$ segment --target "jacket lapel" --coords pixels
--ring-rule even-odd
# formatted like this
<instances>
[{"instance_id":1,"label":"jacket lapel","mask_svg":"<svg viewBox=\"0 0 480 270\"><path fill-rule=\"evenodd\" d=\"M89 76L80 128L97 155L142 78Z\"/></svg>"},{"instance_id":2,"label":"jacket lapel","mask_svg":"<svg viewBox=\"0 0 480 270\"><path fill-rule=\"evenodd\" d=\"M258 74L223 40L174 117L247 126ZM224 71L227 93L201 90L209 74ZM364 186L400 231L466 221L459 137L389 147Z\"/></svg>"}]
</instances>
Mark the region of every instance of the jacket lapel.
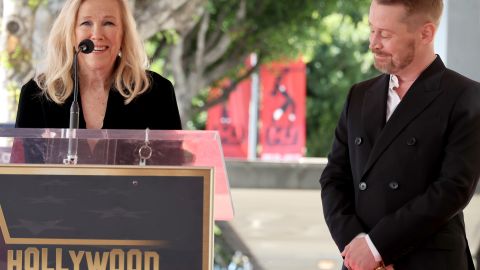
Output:
<instances>
[{"instance_id":1,"label":"jacket lapel","mask_svg":"<svg viewBox=\"0 0 480 270\"><path fill-rule=\"evenodd\" d=\"M378 136L373 146L373 147L363 171L362 178L363 178L373 165L392 142L418 115L428 107L441 92L440 85L440 81L444 71L445 67L439 56L437 58L419 77L413 84L396 109L387 123Z\"/></svg>"},{"instance_id":2,"label":"jacket lapel","mask_svg":"<svg viewBox=\"0 0 480 270\"><path fill-rule=\"evenodd\" d=\"M385 75L380 77L365 94L364 99L362 110L362 125L364 128L366 136L370 146L373 146L384 125L385 125L386 111L387 93L388 87L389 75Z\"/></svg>"}]
</instances>

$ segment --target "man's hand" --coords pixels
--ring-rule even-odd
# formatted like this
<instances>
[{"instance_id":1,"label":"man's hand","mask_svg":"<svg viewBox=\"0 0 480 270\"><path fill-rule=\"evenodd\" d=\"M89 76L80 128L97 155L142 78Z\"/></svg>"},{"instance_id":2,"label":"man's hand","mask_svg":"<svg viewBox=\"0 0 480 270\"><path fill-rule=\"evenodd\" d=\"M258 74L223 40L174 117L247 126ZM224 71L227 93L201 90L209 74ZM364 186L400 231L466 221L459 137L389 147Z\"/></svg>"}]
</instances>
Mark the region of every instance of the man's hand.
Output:
<instances>
[{"instance_id":1,"label":"man's hand","mask_svg":"<svg viewBox=\"0 0 480 270\"><path fill-rule=\"evenodd\" d=\"M379 262L376 262L374 257L370 250L366 241L365 237L357 237L352 240L345 248L341 254L344 258L344 264L348 269L353 270L370 270L375 269L379 266Z\"/></svg>"}]
</instances>

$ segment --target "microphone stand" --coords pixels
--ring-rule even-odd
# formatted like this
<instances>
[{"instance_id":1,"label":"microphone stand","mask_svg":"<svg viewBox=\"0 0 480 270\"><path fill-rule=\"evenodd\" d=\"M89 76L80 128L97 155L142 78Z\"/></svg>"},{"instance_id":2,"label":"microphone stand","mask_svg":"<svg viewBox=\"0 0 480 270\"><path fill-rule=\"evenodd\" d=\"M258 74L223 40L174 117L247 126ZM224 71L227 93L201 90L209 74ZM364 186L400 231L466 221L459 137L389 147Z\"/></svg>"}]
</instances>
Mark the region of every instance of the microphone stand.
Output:
<instances>
[{"instance_id":1,"label":"microphone stand","mask_svg":"<svg viewBox=\"0 0 480 270\"><path fill-rule=\"evenodd\" d=\"M74 75L74 87L73 100L72 104L70 108L70 114L68 136L68 147L67 158L63 162L67 165L76 165L78 158L77 154L78 148L78 139L76 135L76 132L79 127L79 115L78 92L78 75L77 71L78 67L78 54L83 50L79 49L75 53L73 61Z\"/></svg>"},{"instance_id":2,"label":"microphone stand","mask_svg":"<svg viewBox=\"0 0 480 270\"><path fill-rule=\"evenodd\" d=\"M64 164L71 165L77 164L78 156L77 157L78 145L78 137L76 136L76 132L79 127L79 112L80 110L78 102L79 83L78 82L78 54L81 52L87 54L91 53L94 49L94 42L88 39L84 39L78 46L78 50L75 52L73 60L74 78L74 82L73 101L70 110L69 129L67 134L68 138L68 147L67 158L63 159Z\"/></svg>"}]
</instances>

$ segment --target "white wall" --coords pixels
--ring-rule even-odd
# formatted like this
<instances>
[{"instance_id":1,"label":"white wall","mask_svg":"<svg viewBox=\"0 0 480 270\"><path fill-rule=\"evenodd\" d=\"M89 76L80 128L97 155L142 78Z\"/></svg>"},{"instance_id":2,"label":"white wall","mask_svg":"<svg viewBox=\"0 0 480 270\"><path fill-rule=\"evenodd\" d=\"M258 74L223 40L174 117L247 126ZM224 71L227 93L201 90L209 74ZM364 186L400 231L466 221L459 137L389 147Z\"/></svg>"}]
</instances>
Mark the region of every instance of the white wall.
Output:
<instances>
[{"instance_id":1,"label":"white wall","mask_svg":"<svg viewBox=\"0 0 480 270\"><path fill-rule=\"evenodd\" d=\"M480 0L449 0L447 4L446 21L447 48L446 53L446 62L448 67L474 80L480 81ZM439 35L439 39L442 39L442 35ZM440 44L438 49L441 50Z\"/></svg>"}]
</instances>

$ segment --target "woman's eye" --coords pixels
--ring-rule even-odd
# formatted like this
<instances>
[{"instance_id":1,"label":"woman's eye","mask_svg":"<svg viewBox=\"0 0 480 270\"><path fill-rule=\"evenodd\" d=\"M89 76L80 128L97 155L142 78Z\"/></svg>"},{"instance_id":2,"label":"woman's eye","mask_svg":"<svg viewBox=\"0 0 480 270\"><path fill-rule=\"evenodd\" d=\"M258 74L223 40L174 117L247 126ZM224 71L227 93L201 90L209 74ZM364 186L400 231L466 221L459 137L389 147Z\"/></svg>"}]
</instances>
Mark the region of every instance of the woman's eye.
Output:
<instances>
[{"instance_id":1,"label":"woman's eye","mask_svg":"<svg viewBox=\"0 0 480 270\"><path fill-rule=\"evenodd\" d=\"M89 21L85 21L80 24L82 26L90 26L91 24L91 22Z\"/></svg>"},{"instance_id":2,"label":"woman's eye","mask_svg":"<svg viewBox=\"0 0 480 270\"><path fill-rule=\"evenodd\" d=\"M106 25L116 25L114 23L110 21L107 21L103 24Z\"/></svg>"}]
</instances>

